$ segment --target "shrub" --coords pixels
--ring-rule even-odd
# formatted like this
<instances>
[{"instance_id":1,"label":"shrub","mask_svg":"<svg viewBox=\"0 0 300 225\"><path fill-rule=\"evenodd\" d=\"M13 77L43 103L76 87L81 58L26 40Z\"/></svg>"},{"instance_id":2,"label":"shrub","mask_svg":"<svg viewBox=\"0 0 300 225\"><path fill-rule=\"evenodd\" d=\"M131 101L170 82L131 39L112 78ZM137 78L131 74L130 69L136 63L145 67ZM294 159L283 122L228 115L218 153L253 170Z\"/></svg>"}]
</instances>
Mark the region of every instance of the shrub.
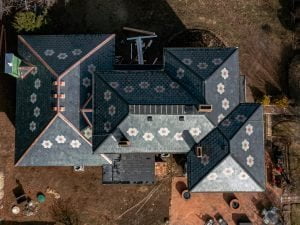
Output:
<instances>
[{"instance_id":1,"label":"shrub","mask_svg":"<svg viewBox=\"0 0 300 225\"><path fill-rule=\"evenodd\" d=\"M264 95L259 101L259 103L261 103L263 105L270 105L270 103L271 101L269 96L268 95Z\"/></svg>"},{"instance_id":2,"label":"shrub","mask_svg":"<svg viewBox=\"0 0 300 225\"><path fill-rule=\"evenodd\" d=\"M36 15L34 12L28 11L24 12L17 12L14 18L13 26L17 31L18 32L23 31L23 30L27 32L29 31L33 31L40 28L43 25L47 23L46 18L46 11L44 11L42 15Z\"/></svg>"},{"instance_id":3,"label":"shrub","mask_svg":"<svg viewBox=\"0 0 300 225\"><path fill-rule=\"evenodd\" d=\"M287 108L289 104L289 99L285 96L283 96L279 98L274 101L274 104L279 107L282 108Z\"/></svg>"}]
</instances>

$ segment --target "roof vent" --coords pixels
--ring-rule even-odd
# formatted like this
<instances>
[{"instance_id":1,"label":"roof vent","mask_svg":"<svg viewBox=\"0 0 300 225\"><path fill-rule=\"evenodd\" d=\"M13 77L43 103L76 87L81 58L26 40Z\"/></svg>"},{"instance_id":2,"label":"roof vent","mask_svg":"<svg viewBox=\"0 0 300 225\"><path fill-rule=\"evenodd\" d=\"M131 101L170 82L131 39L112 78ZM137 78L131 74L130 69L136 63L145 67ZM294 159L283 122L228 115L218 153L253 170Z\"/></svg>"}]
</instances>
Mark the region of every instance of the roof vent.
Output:
<instances>
[{"instance_id":1,"label":"roof vent","mask_svg":"<svg viewBox=\"0 0 300 225\"><path fill-rule=\"evenodd\" d=\"M118 143L119 146L122 147L129 147L130 145L130 141L126 140L120 140Z\"/></svg>"},{"instance_id":2,"label":"roof vent","mask_svg":"<svg viewBox=\"0 0 300 225\"><path fill-rule=\"evenodd\" d=\"M185 121L184 116L179 116L179 121L184 121L184 119Z\"/></svg>"},{"instance_id":3,"label":"roof vent","mask_svg":"<svg viewBox=\"0 0 300 225\"><path fill-rule=\"evenodd\" d=\"M196 146L195 153L197 157L198 158L202 158L203 156L203 148L200 146L198 146L197 148Z\"/></svg>"},{"instance_id":4,"label":"roof vent","mask_svg":"<svg viewBox=\"0 0 300 225\"><path fill-rule=\"evenodd\" d=\"M55 86L65 86L65 81L54 81L53 84Z\"/></svg>"},{"instance_id":5,"label":"roof vent","mask_svg":"<svg viewBox=\"0 0 300 225\"><path fill-rule=\"evenodd\" d=\"M53 97L56 98L65 99L65 94L54 94Z\"/></svg>"},{"instance_id":6,"label":"roof vent","mask_svg":"<svg viewBox=\"0 0 300 225\"><path fill-rule=\"evenodd\" d=\"M64 112L65 111L65 107L53 107L53 111L60 112Z\"/></svg>"},{"instance_id":7,"label":"roof vent","mask_svg":"<svg viewBox=\"0 0 300 225\"><path fill-rule=\"evenodd\" d=\"M147 121L152 121L153 120L152 116L147 116Z\"/></svg>"},{"instance_id":8,"label":"roof vent","mask_svg":"<svg viewBox=\"0 0 300 225\"><path fill-rule=\"evenodd\" d=\"M199 105L198 108L198 112L211 112L212 110L212 105Z\"/></svg>"}]
</instances>

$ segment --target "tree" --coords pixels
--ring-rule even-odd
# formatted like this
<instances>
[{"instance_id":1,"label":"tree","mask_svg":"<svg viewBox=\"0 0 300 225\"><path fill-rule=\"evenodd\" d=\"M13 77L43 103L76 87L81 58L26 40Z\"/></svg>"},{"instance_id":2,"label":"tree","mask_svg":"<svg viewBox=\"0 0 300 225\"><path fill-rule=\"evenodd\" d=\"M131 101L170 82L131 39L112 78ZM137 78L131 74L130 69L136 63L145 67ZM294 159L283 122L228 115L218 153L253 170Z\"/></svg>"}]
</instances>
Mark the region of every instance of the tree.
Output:
<instances>
[{"instance_id":1,"label":"tree","mask_svg":"<svg viewBox=\"0 0 300 225\"><path fill-rule=\"evenodd\" d=\"M280 97L274 101L274 104L279 107L282 108L287 108L289 104L289 100L286 96L282 96Z\"/></svg>"},{"instance_id":2,"label":"tree","mask_svg":"<svg viewBox=\"0 0 300 225\"><path fill-rule=\"evenodd\" d=\"M46 11L42 12L44 13L40 15L37 15L33 12L29 11L26 11L22 12L17 12L14 18L13 27L19 32L25 30L26 32L31 31L33 31L40 28L43 25L47 23L46 16Z\"/></svg>"}]
</instances>

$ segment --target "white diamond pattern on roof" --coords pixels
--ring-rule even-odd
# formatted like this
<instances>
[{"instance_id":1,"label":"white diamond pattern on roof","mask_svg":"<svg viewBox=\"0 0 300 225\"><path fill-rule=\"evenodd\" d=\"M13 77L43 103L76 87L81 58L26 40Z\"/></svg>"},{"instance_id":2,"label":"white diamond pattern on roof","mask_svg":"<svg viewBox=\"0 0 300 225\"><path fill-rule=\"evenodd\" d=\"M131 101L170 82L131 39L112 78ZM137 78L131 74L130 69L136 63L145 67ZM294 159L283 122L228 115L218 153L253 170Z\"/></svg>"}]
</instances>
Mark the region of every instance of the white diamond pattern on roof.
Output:
<instances>
[{"instance_id":1,"label":"white diamond pattern on roof","mask_svg":"<svg viewBox=\"0 0 300 225\"><path fill-rule=\"evenodd\" d=\"M130 128L127 130L127 134L130 136L137 136L138 132L139 133L137 129L135 128Z\"/></svg>"},{"instance_id":2,"label":"white diamond pattern on roof","mask_svg":"<svg viewBox=\"0 0 300 225\"><path fill-rule=\"evenodd\" d=\"M213 173L211 173L207 176L207 180L212 181L216 180L218 176L217 173L211 172Z\"/></svg>"},{"instance_id":3,"label":"white diamond pattern on roof","mask_svg":"<svg viewBox=\"0 0 300 225\"><path fill-rule=\"evenodd\" d=\"M251 136L253 132L253 126L251 124L247 124L247 126L245 127L247 135Z\"/></svg>"},{"instance_id":4,"label":"white diamond pattern on roof","mask_svg":"<svg viewBox=\"0 0 300 225\"><path fill-rule=\"evenodd\" d=\"M154 135L152 133L148 132L147 132L143 135L143 139L146 141L152 141L154 139Z\"/></svg>"},{"instance_id":5,"label":"white diamond pattern on roof","mask_svg":"<svg viewBox=\"0 0 300 225\"><path fill-rule=\"evenodd\" d=\"M104 92L104 100L109 101L111 99L112 93L111 91L107 90Z\"/></svg>"},{"instance_id":6,"label":"white diamond pattern on roof","mask_svg":"<svg viewBox=\"0 0 300 225\"><path fill-rule=\"evenodd\" d=\"M222 101L222 108L226 110L228 110L230 106L229 101L227 98L224 98Z\"/></svg>"},{"instance_id":7,"label":"white diamond pattern on roof","mask_svg":"<svg viewBox=\"0 0 300 225\"><path fill-rule=\"evenodd\" d=\"M213 64L215 65L219 65L223 62L221 58L214 58L212 61Z\"/></svg>"},{"instance_id":8,"label":"white diamond pattern on roof","mask_svg":"<svg viewBox=\"0 0 300 225\"><path fill-rule=\"evenodd\" d=\"M139 87L142 89L146 89L150 86L149 82L143 81L139 83Z\"/></svg>"},{"instance_id":9,"label":"white diamond pattern on roof","mask_svg":"<svg viewBox=\"0 0 300 225\"><path fill-rule=\"evenodd\" d=\"M32 75L36 75L38 71L38 68L36 67L35 66L31 72Z\"/></svg>"},{"instance_id":10,"label":"white diamond pattern on roof","mask_svg":"<svg viewBox=\"0 0 300 225\"><path fill-rule=\"evenodd\" d=\"M38 117L40 114L40 108L39 107L35 107L34 110L33 114L34 114L35 117Z\"/></svg>"},{"instance_id":11,"label":"white diamond pattern on roof","mask_svg":"<svg viewBox=\"0 0 300 225\"><path fill-rule=\"evenodd\" d=\"M78 148L82 145L81 144L79 140L73 140L70 142L70 146L73 148Z\"/></svg>"},{"instance_id":12,"label":"white diamond pattern on roof","mask_svg":"<svg viewBox=\"0 0 300 225\"><path fill-rule=\"evenodd\" d=\"M231 122L229 119L225 119L222 123L223 124L221 125L226 127L230 126Z\"/></svg>"},{"instance_id":13,"label":"white diamond pattern on roof","mask_svg":"<svg viewBox=\"0 0 300 225\"><path fill-rule=\"evenodd\" d=\"M217 86L217 91L221 96L225 91L225 87L223 83L219 83Z\"/></svg>"},{"instance_id":14,"label":"white diamond pattern on roof","mask_svg":"<svg viewBox=\"0 0 300 225\"><path fill-rule=\"evenodd\" d=\"M168 136L170 132L171 131L167 128L160 128L158 132L161 136Z\"/></svg>"},{"instance_id":15,"label":"white diamond pattern on roof","mask_svg":"<svg viewBox=\"0 0 300 225\"><path fill-rule=\"evenodd\" d=\"M108 109L108 113L110 116L114 116L116 112L116 107L114 105L110 105Z\"/></svg>"},{"instance_id":16,"label":"white diamond pattern on roof","mask_svg":"<svg viewBox=\"0 0 300 225\"><path fill-rule=\"evenodd\" d=\"M154 88L157 93L163 93L165 90L166 89L162 86L157 86Z\"/></svg>"},{"instance_id":17,"label":"white diamond pattern on roof","mask_svg":"<svg viewBox=\"0 0 300 225\"><path fill-rule=\"evenodd\" d=\"M185 58L181 61L186 65L191 65L192 63L192 59L188 58Z\"/></svg>"},{"instance_id":18,"label":"white diamond pattern on roof","mask_svg":"<svg viewBox=\"0 0 300 225\"><path fill-rule=\"evenodd\" d=\"M45 148L50 149L53 145L53 143L49 140L44 140L42 143L43 148Z\"/></svg>"},{"instance_id":19,"label":"white diamond pattern on roof","mask_svg":"<svg viewBox=\"0 0 300 225\"><path fill-rule=\"evenodd\" d=\"M119 83L117 82L111 82L109 83L112 88L116 88L119 87Z\"/></svg>"},{"instance_id":20,"label":"white diamond pattern on roof","mask_svg":"<svg viewBox=\"0 0 300 225\"><path fill-rule=\"evenodd\" d=\"M57 57L59 60L63 60L67 58L69 56L65 53L59 53L57 56Z\"/></svg>"},{"instance_id":21,"label":"white diamond pattern on roof","mask_svg":"<svg viewBox=\"0 0 300 225\"><path fill-rule=\"evenodd\" d=\"M201 70L207 69L208 65L208 64L204 62L201 62L196 66Z\"/></svg>"},{"instance_id":22,"label":"white diamond pattern on roof","mask_svg":"<svg viewBox=\"0 0 300 225\"><path fill-rule=\"evenodd\" d=\"M35 89L39 89L41 86L41 80L37 78L34 83L34 85Z\"/></svg>"},{"instance_id":23,"label":"white diamond pattern on roof","mask_svg":"<svg viewBox=\"0 0 300 225\"><path fill-rule=\"evenodd\" d=\"M30 100L33 105L37 100L37 95L34 93L32 93L30 97Z\"/></svg>"},{"instance_id":24,"label":"white diamond pattern on roof","mask_svg":"<svg viewBox=\"0 0 300 225\"><path fill-rule=\"evenodd\" d=\"M133 86L127 86L123 89L125 93L132 93L134 90Z\"/></svg>"},{"instance_id":25,"label":"white diamond pattern on roof","mask_svg":"<svg viewBox=\"0 0 300 225\"><path fill-rule=\"evenodd\" d=\"M235 119L240 122L242 122L242 123L246 121L247 117L244 115L240 114L238 115L237 115Z\"/></svg>"},{"instance_id":26,"label":"white diamond pattern on roof","mask_svg":"<svg viewBox=\"0 0 300 225\"><path fill-rule=\"evenodd\" d=\"M90 86L91 86L91 79L87 77L86 77L82 79L82 85L87 88Z\"/></svg>"},{"instance_id":27,"label":"white diamond pattern on roof","mask_svg":"<svg viewBox=\"0 0 300 225\"><path fill-rule=\"evenodd\" d=\"M94 73L96 70L96 66L93 64L89 64L87 67L87 69L90 74L94 74Z\"/></svg>"},{"instance_id":28,"label":"white diamond pattern on roof","mask_svg":"<svg viewBox=\"0 0 300 225\"><path fill-rule=\"evenodd\" d=\"M33 132L36 130L36 124L33 120L29 125L29 129L32 133Z\"/></svg>"},{"instance_id":29,"label":"white diamond pattern on roof","mask_svg":"<svg viewBox=\"0 0 300 225\"><path fill-rule=\"evenodd\" d=\"M171 82L170 85L170 86L172 89L176 89L179 88L179 84L175 82Z\"/></svg>"},{"instance_id":30,"label":"white diamond pattern on roof","mask_svg":"<svg viewBox=\"0 0 300 225\"><path fill-rule=\"evenodd\" d=\"M242 171L241 173L240 171L239 178L241 180L246 180L250 177L249 176L246 172Z\"/></svg>"},{"instance_id":31,"label":"white diamond pattern on roof","mask_svg":"<svg viewBox=\"0 0 300 225\"><path fill-rule=\"evenodd\" d=\"M227 79L229 75L229 71L225 68L224 67L221 71L221 76L224 77L222 78L226 80Z\"/></svg>"},{"instance_id":32,"label":"white diamond pattern on roof","mask_svg":"<svg viewBox=\"0 0 300 225\"><path fill-rule=\"evenodd\" d=\"M192 136L199 136L201 133L201 129L198 127L194 127L196 128L191 128L189 131Z\"/></svg>"},{"instance_id":33,"label":"white diamond pattern on roof","mask_svg":"<svg viewBox=\"0 0 300 225\"><path fill-rule=\"evenodd\" d=\"M204 154L201 159L201 165L202 163L205 167L209 162L209 156L206 154Z\"/></svg>"},{"instance_id":34,"label":"white diamond pattern on roof","mask_svg":"<svg viewBox=\"0 0 300 225\"><path fill-rule=\"evenodd\" d=\"M177 77L178 79L182 79L184 76L184 71L185 73L184 69L180 68L178 68L177 71Z\"/></svg>"},{"instance_id":35,"label":"white diamond pattern on roof","mask_svg":"<svg viewBox=\"0 0 300 225\"><path fill-rule=\"evenodd\" d=\"M81 54L82 52L82 50L80 49L74 49L72 52L73 55L76 56Z\"/></svg>"},{"instance_id":36,"label":"white diamond pattern on roof","mask_svg":"<svg viewBox=\"0 0 300 225\"><path fill-rule=\"evenodd\" d=\"M62 144L66 142L66 138L62 135L57 135L59 136L56 136L55 140L58 144Z\"/></svg>"},{"instance_id":37,"label":"white diamond pattern on roof","mask_svg":"<svg viewBox=\"0 0 300 225\"><path fill-rule=\"evenodd\" d=\"M233 175L234 171L232 167L227 167L226 169L225 167L223 171L222 171L224 175L228 177L229 176Z\"/></svg>"},{"instance_id":38,"label":"white diamond pattern on roof","mask_svg":"<svg viewBox=\"0 0 300 225\"><path fill-rule=\"evenodd\" d=\"M183 141L184 140L182 136L182 132L177 132L174 136L175 140L178 141Z\"/></svg>"},{"instance_id":39,"label":"white diamond pattern on roof","mask_svg":"<svg viewBox=\"0 0 300 225\"><path fill-rule=\"evenodd\" d=\"M44 51L44 55L47 56L51 56L55 53L53 49L47 49Z\"/></svg>"},{"instance_id":40,"label":"white diamond pattern on roof","mask_svg":"<svg viewBox=\"0 0 300 225\"><path fill-rule=\"evenodd\" d=\"M87 139L91 139L92 137L92 131L91 127L88 127L83 130L83 134Z\"/></svg>"},{"instance_id":41,"label":"white diamond pattern on roof","mask_svg":"<svg viewBox=\"0 0 300 225\"><path fill-rule=\"evenodd\" d=\"M242 142L242 148L245 152L246 151L250 148L250 144L248 140L244 139Z\"/></svg>"},{"instance_id":42,"label":"white diamond pattern on roof","mask_svg":"<svg viewBox=\"0 0 300 225\"><path fill-rule=\"evenodd\" d=\"M218 115L218 123L220 123L225 117L222 113Z\"/></svg>"},{"instance_id":43,"label":"white diamond pattern on roof","mask_svg":"<svg viewBox=\"0 0 300 225\"><path fill-rule=\"evenodd\" d=\"M250 168L251 167L254 165L254 157L250 155L246 158L247 164Z\"/></svg>"}]
</instances>

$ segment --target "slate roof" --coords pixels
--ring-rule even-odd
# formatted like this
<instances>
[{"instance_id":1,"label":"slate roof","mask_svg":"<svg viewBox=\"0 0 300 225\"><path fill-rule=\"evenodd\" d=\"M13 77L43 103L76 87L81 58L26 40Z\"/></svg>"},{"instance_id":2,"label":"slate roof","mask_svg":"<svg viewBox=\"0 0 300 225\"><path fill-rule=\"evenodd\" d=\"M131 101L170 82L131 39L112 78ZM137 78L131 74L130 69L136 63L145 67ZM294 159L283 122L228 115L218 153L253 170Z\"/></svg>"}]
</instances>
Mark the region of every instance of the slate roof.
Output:
<instances>
[{"instance_id":1,"label":"slate roof","mask_svg":"<svg viewBox=\"0 0 300 225\"><path fill-rule=\"evenodd\" d=\"M101 165L106 162L105 157L99 158L93 155L91 144L92 106L91 102L92 92L92 77L95 71L102 69L111 69L114 61L114 35L24 35L18 37L18 53L20 58L37 67L31 73L23 79L18 79L17 83L16 132L16 148L15 155L16 165L24 166L31 165L47 166L70 165L80 163L87 165ZM70 154L64 151L68 149L63 145L54 145L55 141L53 139L55 135L65 137L68 141L69 139L80 140L80 144L77 151ZM46 139L53 143L42 149L40 142ZM65 86L58 87L52 84L55 81L65 81ZM52 96L55 94L64 94L66 98L58 100ZM64 107L65 110L61 112L54 111L53 107ZM58 120L66 121L58 124Z\"/></svg>"}]
</instances>

